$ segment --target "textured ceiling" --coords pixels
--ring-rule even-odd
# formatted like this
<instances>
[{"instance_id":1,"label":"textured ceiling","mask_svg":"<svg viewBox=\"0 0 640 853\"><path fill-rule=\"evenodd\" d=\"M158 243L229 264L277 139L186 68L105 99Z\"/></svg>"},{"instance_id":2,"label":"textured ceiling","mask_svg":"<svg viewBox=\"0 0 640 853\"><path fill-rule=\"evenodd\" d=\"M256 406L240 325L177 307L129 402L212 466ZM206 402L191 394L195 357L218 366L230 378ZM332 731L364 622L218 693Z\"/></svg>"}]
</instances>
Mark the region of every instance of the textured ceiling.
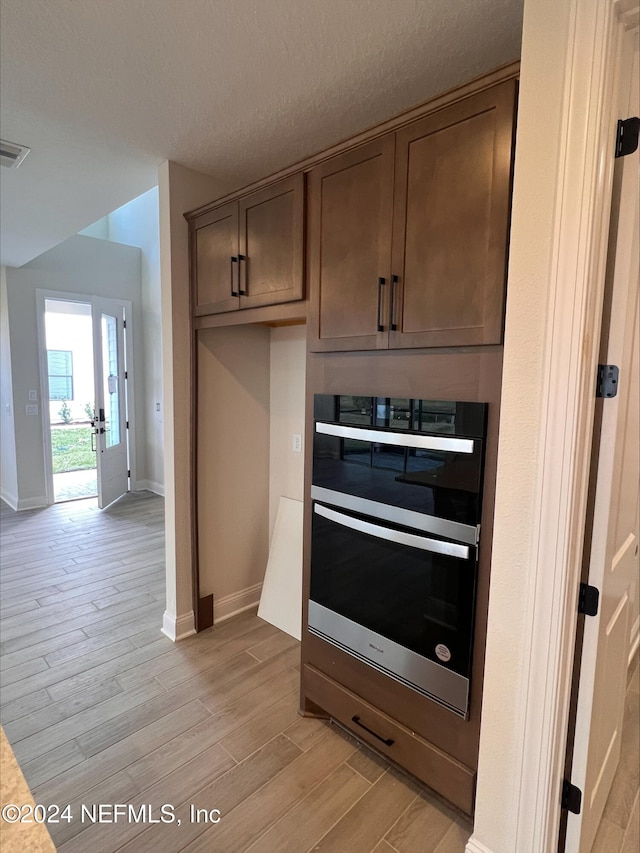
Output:
<instances>
[{"instance_id":1,"label":"textured ceiling","mask_svg":"<svg viewBox=\"0 0 640 853\"><path fill-rule=\"evenodd\" d=\"M523 0L245 0L0 0L0 131L3 139L31 146L32 152L17 171L1 169L2 264L21 265L156 184L157 165L167 159L216 176L228 188L244 185L451 87L519 56Z\"/></svg>"}]
</instances>

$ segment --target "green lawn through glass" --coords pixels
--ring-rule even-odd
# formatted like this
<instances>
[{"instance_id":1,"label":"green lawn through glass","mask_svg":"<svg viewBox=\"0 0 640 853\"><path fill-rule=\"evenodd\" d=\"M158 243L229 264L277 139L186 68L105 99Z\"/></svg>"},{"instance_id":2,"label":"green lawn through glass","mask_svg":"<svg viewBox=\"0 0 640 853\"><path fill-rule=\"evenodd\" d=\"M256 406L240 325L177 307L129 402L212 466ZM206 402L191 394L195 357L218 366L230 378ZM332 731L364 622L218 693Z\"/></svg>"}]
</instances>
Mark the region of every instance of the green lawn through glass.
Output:
<instances>
[{"instance_id":1,"label":"green lawn through glass","mask_svg":"<svg viewBox=\"0 0 640 853\"><path fill-rule=\"evenodd\" d=\"M91 448L91 427L67 426L51 426L53 474L62 473L73 471L91 469L96 467L96 454Z\"/></svg>"}]
</instances>

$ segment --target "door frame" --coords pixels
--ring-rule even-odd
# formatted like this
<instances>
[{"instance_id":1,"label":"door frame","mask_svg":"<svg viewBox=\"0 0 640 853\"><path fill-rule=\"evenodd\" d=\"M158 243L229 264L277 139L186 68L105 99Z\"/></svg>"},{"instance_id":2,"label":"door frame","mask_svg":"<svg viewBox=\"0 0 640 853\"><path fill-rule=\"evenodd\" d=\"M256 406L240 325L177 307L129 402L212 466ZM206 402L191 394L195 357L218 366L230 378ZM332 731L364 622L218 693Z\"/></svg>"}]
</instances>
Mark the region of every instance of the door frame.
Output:
<instances>
[{"instance_id":1,"label":"door frame","mask_svg":"<svg viewBox=\"0 0 640 853\"><path fill-rule=\"evenodd\" d=\"M46 299L65 302L78 302L91 305L93 294L83 294L61 291L36 289L37 334L39 354L40 382L40 403L42 423L45 484L47 505L52 506L55 501L53 480L51 435L48 393L48 372L45 319ZM130 427L126 430L127 435L130 477L130 490L134 490L136 479L135 403L134 391L135 387L133 349L133 336L132 303L127 300L116 300L125 306L126 321L125 342L125 363L127 372L126 395L127 419Z\"/></svg>"},{"instance_id":2,"label":"door frame","mask_svg":"<svg viewBox=\"0 0 640 853\"><path fill-rule=\"evenodd\" d=\"M597 399L591 452L588 508L583 555L581 582L595 584L600 591L600 605L595 617L578 616L572 688L572 701L564 777L583 791L583 805L579 814L564 811L561 819L560 850L573 850L577 845L584 846L584 820L589 804L585 785L593 743L593 706L598 685L602 621L606 606L603 601L614 555L609 550L610 528L605 533L602 524L611 525L609 514L613 490L616 447L620 418L633 413L633 407L620 412L630 388L634 361L633 328L637 336L638 284L637 193L634 199L629 186L637 181L637 154L616 161L607 264L603 318L599 348L599 362L620 365L619 397L615 400ZM618 29L615 97L629 100L629 85L633 78L634 44L638 36L637 18L634 26ZM627 626L624 655L625 688L628 670L638 646L637 624ZM626 106L620 105L620 118L637 113L633 108L625 113ZM590 827L598 828L591 819Z\"/></svg>"},{"instance_id":3,"label":"door frame","mask_svg":"<svg viewBox=\"0 0 640 853\"><path fill-rule=\"evenodd\" d=\"M613 62L618 18L637 6L637 0L525 0L520 98L513 205L492 573L474 833L466 846L467 853L512 850L522 853L552 853L557 847L589 465L595 399L594 390L601 321L612 180L615 125L612 106Z\"/></svg>"}]
</instances>

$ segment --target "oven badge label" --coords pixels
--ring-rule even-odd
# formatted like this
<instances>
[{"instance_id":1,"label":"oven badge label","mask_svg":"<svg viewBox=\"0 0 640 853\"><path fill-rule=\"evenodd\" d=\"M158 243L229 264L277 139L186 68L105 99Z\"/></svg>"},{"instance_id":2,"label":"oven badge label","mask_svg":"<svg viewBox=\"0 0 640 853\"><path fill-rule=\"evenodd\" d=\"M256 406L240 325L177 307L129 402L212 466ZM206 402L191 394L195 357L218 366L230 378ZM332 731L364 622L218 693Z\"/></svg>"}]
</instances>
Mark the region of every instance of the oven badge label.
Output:
<instances>
[{"instance_id":1,"label":"oven badge label","mask_svg":"<svg viewBox=\"0 0 640 853\"><path fill-rule=\"evenodd\" d=\"M451 658L451 653L449 648L444 644L438 644L435 648L435 652L438 659L444 662L448 662Z\"/></svg>"}]
</instances>

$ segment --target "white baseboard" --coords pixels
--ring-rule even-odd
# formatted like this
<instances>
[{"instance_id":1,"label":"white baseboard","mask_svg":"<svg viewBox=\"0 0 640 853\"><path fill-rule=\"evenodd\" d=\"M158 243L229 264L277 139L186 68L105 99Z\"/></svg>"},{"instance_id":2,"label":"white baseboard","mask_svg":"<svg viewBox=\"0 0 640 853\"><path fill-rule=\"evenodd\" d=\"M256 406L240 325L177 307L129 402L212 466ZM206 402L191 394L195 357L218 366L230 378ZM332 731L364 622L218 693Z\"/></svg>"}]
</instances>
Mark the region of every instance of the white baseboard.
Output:
<instances>
[{"instance_id":1,"label":"white baseboard","mask_svg":"<svg viewBox=\"0 0 640 853\"><path fill-rule=\"evenodd\" d=\"M195 623L194 612L190 611L186 614L177 617L166 610L163 615L163 624L161 629L162 633L174 642L181 640L196 633L195 628Z\"/></svg>"},{"instance_id":2,"label":"white baseboard","mask_svg":"<svg viewBox=\"0 0 640 853\"><path fill-rule=\"evenodd\" d=\"M493 851L479 841L472 835L468 841L465 849L465 853L493 853Z\"/></svg>"},{"instance_id":3,"label":"white baseboard","mask_svg":"<svg viewBox=\"0 0 640 853\"><path fill-rule=\"evenodd\" d=\"M8 505L12 510L17 511L18 509L18 500L16 495L10 494L3 490L0 493L0 499Z\"/></svg>"},{"instance_id":4,"label":"white baseboard","mask_svg":"<svg viewBox=\"0 0 640 853\"><path fill-rule=\"evenodd\" d=\"M220 598L214 597L214 624L218 624L247 610L258 606L260 599L262 587L262 582L238 592Z\"/></svg>"},{"instance_id":5,"label":"white baseboard","mask_svg":"<svg viewBox=\"0 0 640 853\"><path fill-rule=\"evenodd\" d=\"M48 507L49 505L46 495L27 499L18 499L16 510L21 511Z\"/></svg>"},{"instance_id":6,"label":"white baseboard","mask_svg":"<svg viewBox=\"0 0 640 853\"><path fill-rule=\"evenodd\" d=\"M138 491L147 490L164 497L165 495L165 489L164 484L159 482L145 479L146 480L137 480L135 484L134 491Z\"/></svg>"}]
</instances>

